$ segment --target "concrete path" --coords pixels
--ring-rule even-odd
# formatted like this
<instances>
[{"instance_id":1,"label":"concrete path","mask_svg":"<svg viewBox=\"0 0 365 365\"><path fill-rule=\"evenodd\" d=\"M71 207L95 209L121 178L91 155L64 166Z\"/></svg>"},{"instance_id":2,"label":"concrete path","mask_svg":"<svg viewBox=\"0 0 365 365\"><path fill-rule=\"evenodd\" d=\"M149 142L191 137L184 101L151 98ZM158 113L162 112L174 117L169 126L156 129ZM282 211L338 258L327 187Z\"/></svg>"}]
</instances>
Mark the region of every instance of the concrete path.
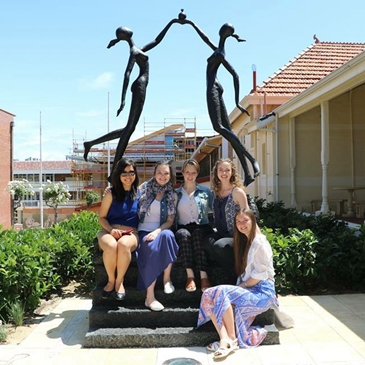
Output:
<instances>
[{"instance_id":1,"label":"concrete path","mask_svg":"<svg viewBox=\"0 0 365 365\"><path fill-rule=\"evenodd\" d=\"M280 365L307 364L365 365L365 294L344 295L310 296L289 296L280 298L281 307L295 318L296 324L294 328L280 330L280 345L264 346L249 350L241 349L230 355L225 360L213 361L213 355L201 347L187 348L131 349L86 349L82 347L85 334L88 329L88 312L91 307L91 299L66 298L37 326L20 345L0 345L0 365L56 364L99 365L121 364L126 365L162 365L165 360L182 357L196 359L203 365L222 363L226 365L241 364L276 364Z\"/></svg>"}]
</instances>

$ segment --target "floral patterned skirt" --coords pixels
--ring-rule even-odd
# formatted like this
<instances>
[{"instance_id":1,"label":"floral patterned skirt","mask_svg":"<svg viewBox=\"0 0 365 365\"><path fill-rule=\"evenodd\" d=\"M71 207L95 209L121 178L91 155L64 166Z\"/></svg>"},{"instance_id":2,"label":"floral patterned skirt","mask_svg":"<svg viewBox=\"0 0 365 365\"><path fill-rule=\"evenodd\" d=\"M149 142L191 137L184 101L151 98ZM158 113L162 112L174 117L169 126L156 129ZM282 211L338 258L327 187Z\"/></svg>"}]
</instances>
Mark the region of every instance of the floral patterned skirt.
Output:
<instances>
[{"instance_id":1,"label":"floral patterned skirt","mask_svg":"<svg viewBox=\"0 0 365 365\"><path fill-rule=\"evenodd\" d=\"M221 285L209 288L202 294L197 327L209 321L212 314L216 316L218 327L221 328L223 315L230 305L233 307L236 332L239 347L245 348L258 346L264 339L268 332L263 328L251 325L257 315L264 312L270 308L274 301L276 301L275 286L274 281L270 280L263 280L254 286L249 288L244 288L232 285Z\"/></svg>"}]
</instances>

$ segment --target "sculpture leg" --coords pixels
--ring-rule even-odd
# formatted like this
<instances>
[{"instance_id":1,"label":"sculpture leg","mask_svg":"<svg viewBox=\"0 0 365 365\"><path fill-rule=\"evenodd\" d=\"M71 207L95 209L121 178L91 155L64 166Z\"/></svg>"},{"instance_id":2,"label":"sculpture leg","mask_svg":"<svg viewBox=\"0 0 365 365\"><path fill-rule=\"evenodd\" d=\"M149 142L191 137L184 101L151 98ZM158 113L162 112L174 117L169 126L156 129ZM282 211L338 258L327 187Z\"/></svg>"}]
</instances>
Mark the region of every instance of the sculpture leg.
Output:
<instances>
[{"instance_id":1,"label":"sculpture leg","mask_svg":"<svg viewBox=\"0 0 365 365\"><path fill-rule=\"evenodd\" d=\"M239 159L245 174L244 185L247 186L252 183L254 179L251 174L247 164L246 157L249 159L253 166L255 178L260 172L259 166L253 157L242 144L238 137L233 133L230 127L227 113L222 96L222 92L215 90L207 99L208 105L208 109L212 125L215 131L221 135L230 142ZM229 125L229 128L225 127Z\"/></svg>"},{"instance_id":2,"label":"sculpture leg","mask_svg":"<svg viewBox=\"0 0 365 365\"><path fill-rule=\"evenodd\" d=\"M114 170L114 167L118 161L122 158L128 145L130 138L135 130L137 124L139 120L143 107L144 101L144 97L142 98L132 98L132 102L129 116L127 124L120 136L120 139L117 146L112 168L110 176L108 178L109 183Z\"/></svg>"},{"instance_id":3,"label":"sculpture leg","mask_svg":"<svg viewBox=\"0 0 365 365\"><path fill-rule=\"evenodd\" d=\"M122 133L123 135L124 128L120 129L118 129L108 133L96 139L89 141L85 141L83 145L84 145L84 160L87 161L87 157L90 150L94 145L116 139L121 137Z\"/></svg>"},{"instance_id":4,"label":"sculpture leg","mask_svg":"<svg viewBox=\"0 0 365 365\"><path fill-rule=\"evenodd\" d=\"M260 173L260 167L258 163L255 159L244 146L238 138L237 139L239 143L236 147L232 145L236 153L240 150L244 155L250 162L252 166L254 173L254 178L258 176ZM232 131L231 126L229 122L229 119L222 95L223 95L223 88L219 93L219 98L220 112L223 128L224 126L227 130ZM240 148L237 151L236 148ZM233 142L230 143L233 144Z\"/></svg>"}]
</instances>

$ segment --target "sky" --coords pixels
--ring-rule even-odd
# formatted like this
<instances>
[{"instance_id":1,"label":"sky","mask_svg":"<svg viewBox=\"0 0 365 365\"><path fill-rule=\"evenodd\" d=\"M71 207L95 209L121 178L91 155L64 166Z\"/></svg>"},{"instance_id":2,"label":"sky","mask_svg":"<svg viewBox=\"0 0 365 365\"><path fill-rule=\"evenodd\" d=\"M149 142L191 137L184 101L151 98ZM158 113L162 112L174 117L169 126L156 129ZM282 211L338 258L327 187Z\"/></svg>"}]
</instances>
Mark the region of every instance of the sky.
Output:
<instances>
[{"instance_id":1,"label":"sky","mask_svg":"<svg viewBox=\"0 0 365 365\"><path fill-rule=\"evenodd\" d=\"M66 0L56 2L47 0L14 0L2 2L0 24L0 108L15 115L14 142L14 158L20 160L31 157L46 160L63 160L72 153L74 142L80 147L83 141L96 138L112 130L124 127L127 123L130 101L130 87L138 72L138 67L134 67L128 88L125 108L117 118L116 113L119 107L124 74L129 54L129 45L124 41L107 50L108 41L115 38L115 30L121 26L131 28L135 45L141 47L153 40L170 20L178 16L180 9L205 32L214 44L218 44L220 26L230 22L238 35L247 41L240 43L231 37L226 42L226 58L236 71L240 80L240 100L252 90L252 65L256 65L258 86L314 42L314 34L323 42L365 42L364 22L365 4L364 0L348 0L340 4L330 0L313 1L269 0L254 1L238 0L221 1L213 0L110 0L106 1ZM189 25L174 24L159 45L148 52L150 67L150 77L143 112L131 141L171 124L186 122L189 127L195 122L199 136L213 134L206 107L205 92L205 75L206 61L212 52ZM224 99L229 114L235 108L232 77L222 66L217 75L224 89Z\"/></svg>"}]
</instances>

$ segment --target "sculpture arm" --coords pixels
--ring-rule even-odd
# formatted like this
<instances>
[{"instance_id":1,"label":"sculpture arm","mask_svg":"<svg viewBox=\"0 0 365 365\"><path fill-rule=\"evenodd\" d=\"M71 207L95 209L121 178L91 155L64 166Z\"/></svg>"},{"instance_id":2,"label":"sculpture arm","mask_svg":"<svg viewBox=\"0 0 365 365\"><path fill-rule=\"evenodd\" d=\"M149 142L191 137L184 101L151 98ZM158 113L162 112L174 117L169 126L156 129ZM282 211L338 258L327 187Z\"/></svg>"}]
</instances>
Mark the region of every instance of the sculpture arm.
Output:
<instances>
[{"instance_id":1,"label":"sculpture arm","mask_svg":"<svg viewBox=\"0 0 365 365\"><path fill-rule=\"evenodd\" d=\"M247 110L242 107L239 103L239 87L240 89L239 77L237 73L234 69L226 59L225 58L222 62L222 63L227 70L232 75L233 79L234 87L235 101L236 107L243 113L247 113L245 114L250 115Z\"/></svg>"},{"instance_id":2,"label":"sculpture arm","mask_svg":"<svg viewBox=\"0 0 365 365\"><path fill-rule=\"evenodd\" d=\"M178 19L174 19L170 21L165 27L158 35L155 39L141 48L142 51L146 52L157 46L163 39L168 31L172 24L180 22Z\"/></svg>"},{"instance_id":3,"label":"sculpture arm","mask_svg":"<svg viewBox=\"0 0 365 365\"><path fill-rule=\"evenodd\" d=\"M195 30L204 42L214 51L218 48L209 38L195 23L189 20L184 20L182 24L190 24Z\"/></svg>"},{"instance_id":4,"label":"sculpture arm","mask_svg":"<svg viewBox=\"0 0 365 365\"><path fill-rule=\"evenodd\" d=\"M125 101L126 93L128 86L130 78L130 75L133 69L135 63L135 59L132 54L131 55L128 62L124 76L123 87L122 89L121 102L120 106L117 112L117 117L123 109L125 105Z\"/></svg>"}]
</instances>

